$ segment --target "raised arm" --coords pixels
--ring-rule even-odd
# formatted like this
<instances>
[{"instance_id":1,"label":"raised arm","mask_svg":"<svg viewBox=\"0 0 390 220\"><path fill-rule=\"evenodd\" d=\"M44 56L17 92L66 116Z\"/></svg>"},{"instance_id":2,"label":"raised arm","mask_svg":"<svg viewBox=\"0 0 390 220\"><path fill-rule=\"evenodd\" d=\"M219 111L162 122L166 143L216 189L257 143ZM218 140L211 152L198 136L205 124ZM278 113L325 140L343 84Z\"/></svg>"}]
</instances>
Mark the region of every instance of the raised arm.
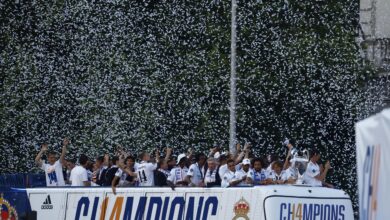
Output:
<instances>
[{"instance_id":1,"label":"raised arm","mask_svg":"<svg viewBox=\"0 0 390 220\"><path fill-rule=\"evenodd\" d=\"M63 143L62 150L61 154L60 159L61 164L64 165L65 163L65 156L67 151L67 147L70 142L68 138L64 138Z\"/></svg>"},{"instance_id":2,"label":"raised arm","mask_svg":"<svg viewBox=\"0 0 390 220\"><path fill-rule=\"evenodd\" d=\"M240 163L244 157L245 155L246 154L242 151L241 150L241 145L238 143L237 142L236 149L236 153L234 157L235 157L235 163L236 165Z\"/></svg>"},{"instance_id":3,"label":"raised arm","mask_svg":"<svg viewBox=\"0 0 390 220\"><path fill-rule=\"evenodd\" d=\"M244 147L243 153L242 151L238 156L235 161L237 163L235 164L239 164L242 160L242 159L247 158L249 158L250 148L250 144L248 143L246 143Z\"/></svg>"},{"instance_id":4,"label":"raised arm","mask_svg":"<svg viewBox=\"0 0 390 220\"><path fill-rule=\"evenodd\" d=\"M155 162L159 162L160 160L160 152L158 148L157 148L155 152Z\"/></svg>"},{"instance_id":5,"label":"raised arm","mask_svg":"<svg viewBox=\"0 0 390 220\"><path fill-rule=\"evenodd\" d=\"M47 151L48 147L48 144L44 143L46 144L42 144L40 152L38 153L35 159L35 162L37 166L42 166L42 162L41 158L43 153Z\"/></svg>"},{"instance_id":6,"label":"raised arm","mask_svg":"<svg viewBox=\"0 0 390 220\"><path fill-rule=\"evenodd\" d=\"M109 154L105 154L104 157L104 159L103 166L108 167L109 165L109 161L110 159Z\"/></svg>"},{"instance_id":7,"label":"raised arm","mask_svg":"<svg viewBox=\"0 0 390 220\"><path fill-rule=\"evenodd\" d=\"M287 169L289 165L289 157L291 156L292 146L293 145L289 144L287 145L288 149L288 153L287 153L285 161L283 166L283 170Z\"/></svg>"},{"instance_id":8,"label":"raised arm","mask_svg":"<svg viewBox=\"0 0 390 220\"><path fill-rule=\"evenodd\" d=\"M172 148L167 147L166 150L165 162L166 161L168 161L172 154Z\"/></svg>"},{"instance_id":9,"label":"raised arm","mask_svg":"<svg viewBox=\"0 0 390 220\"><path fill-rule=\"evenodd\" d=\"M218 149L217 147L212 147L214 148L210 148L210 151L208 155L208 158L213 157L214 157L215 153L219 150Z\"/></svg>"},{"instance_id":10,"label":"raised arm","mask_svg":"<svg viewBox=\"0 0 390 220\"><path fill-rule=\"evenodd\" d=\"M249 149L245 149L245 158L244 156L245 159L249 158L250 149L248 148Z\"/></svg>"}]
</instances>

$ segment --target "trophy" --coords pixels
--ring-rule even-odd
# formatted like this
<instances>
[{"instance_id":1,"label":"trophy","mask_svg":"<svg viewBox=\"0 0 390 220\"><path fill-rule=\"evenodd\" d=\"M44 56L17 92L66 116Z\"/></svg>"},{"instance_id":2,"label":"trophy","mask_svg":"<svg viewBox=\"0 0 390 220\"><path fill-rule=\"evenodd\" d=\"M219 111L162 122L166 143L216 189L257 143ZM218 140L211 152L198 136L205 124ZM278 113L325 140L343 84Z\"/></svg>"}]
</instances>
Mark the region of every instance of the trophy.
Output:
<instances>
[{"instance_id":1,"label":"trophy","mask_svg":"<svg viewBox=\"0 0 390 220\"><path fill-rule=\"evenodd\" d=\"M309 153L306 149L301 152L300 153L297 149L293 148L291 152L292 158L290 161L292 167L295 172L296 179L296 183L294 184L301 185L302 185L304 180L304 174L306 170L307 165L309 161Z\"/></svg>"}]
</instances>

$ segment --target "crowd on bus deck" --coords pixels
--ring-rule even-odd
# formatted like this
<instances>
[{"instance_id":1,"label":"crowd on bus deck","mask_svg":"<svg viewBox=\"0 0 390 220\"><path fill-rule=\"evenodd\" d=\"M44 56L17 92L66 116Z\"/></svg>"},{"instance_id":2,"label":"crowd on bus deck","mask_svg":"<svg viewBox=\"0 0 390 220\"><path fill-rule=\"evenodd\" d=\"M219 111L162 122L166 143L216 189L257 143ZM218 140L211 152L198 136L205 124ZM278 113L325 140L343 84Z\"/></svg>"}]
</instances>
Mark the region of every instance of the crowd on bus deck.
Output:
<instances>
[{"instance_id":1,"label":"crowd on bus deck","mask_svg":"<svg viewBox=\"0 0 390 220\"><path fill-rule=\"evenodd\" d=\"M251 156L251 146L247 142L242 150L240 143L236 145L236 154L222 153L219 146L212 147L209 153L195 153L192 149L180 154L176 157L172 155L172 148L165 148L163 158L157 149L153 158L148 152L139 153L138 158L125 152L123 148L119 148L116 154L110 158L108 154L97 157L93 162L84 154L80 154L77 164L75 160L65 158L68 146L70 142L68 138L64 138L62 145L62 150L59 161L55 152L48 150L48 144L43 144L40 151L35 159L36 164L43 169L45 173L47 186L100 186L111 187L115 194L117 187L146 186L171 187L174 191L174 187L227 187L278 184L294 184L297 179L297 170L290 161L293 147L292 143L286 143L288 150L284 163L272 154L267 159ZM305 184L312 186L319 186L334 187L330 184L325 182L326 175L330 168L329 160L324 165L319 162L321 156L318 150L313 149L303 177ZM48 160L44 162L41 158L45 152Z\"/></svg>"}]
</instances>

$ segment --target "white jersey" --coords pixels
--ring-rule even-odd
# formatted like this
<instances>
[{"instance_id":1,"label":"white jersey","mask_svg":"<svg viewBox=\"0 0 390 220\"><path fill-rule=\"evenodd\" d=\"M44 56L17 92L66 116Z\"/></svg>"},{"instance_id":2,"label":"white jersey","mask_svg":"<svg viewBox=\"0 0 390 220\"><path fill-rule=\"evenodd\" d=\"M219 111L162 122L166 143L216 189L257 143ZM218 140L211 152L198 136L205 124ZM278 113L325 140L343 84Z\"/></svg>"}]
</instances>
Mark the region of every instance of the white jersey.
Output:
<instances>
[{"instance_id":1,"label":"white jersey","mask_svg":"<svg viewBox=\"0 0 390 220\"><path fill-rule=\"evenodd\" d=\"M236 165L235 166L235 170L237 171L241 169L242 167L241 163L240 163Z\"/></svg>"},{"instance_id":2,"label":"white jersey","mask_svg":"<svg viewBox=\"0 0 390 220\"><path fill-rule=\"evenodd\" d=\"M135 170L137 174L138 178L139 185L142 186L154 186L154 171L157 167L157 165L156 163L152 163L143 161L140 163L136 163L135 166Z\"/></svg>"},{"instance_id":3,"label":"white jersey","mask_svg":"<svg viewBox=\"0 0 390 220\"><path fill-rule=\"evenodd\" d=\"M89 170L87 170L87 173L88 181L92 181L93 172Z\"/></svg>"},{"instance_id":4,"label":"white jersey","mask_svg":"<svg viewBox=\"0 0 390 220\"><path fill-rule=\"evenodd\" d=\"M208 169L205 176L204 182L205 184L209 183L213 183L216 182L217 173L217 169L212 170L212 171L209 169Z\"/></svg>"},{"instance_id":5,"label":"white jersey","mask_svg":"<svg viewBox=\"0 0 390 220\"><path fill-rule=\"evenodd\" d=\"M184 181L188 171L188 168L186 167L180 168L182 167L176 167L172 169L169 176L167 177L167 181L168 180L174 184L178 183L176 182Z\"/></svg>"},{"instance_id":6,"label":"white jersey","mask_svg":"<svg viewBox=\"0 0 390 220\"><path fill-rule=\"evenodd\" d=\"M199 186L200 183L204 181L205 174L205 170L204 166L202 167L200 167L198 163L193 163L189 168L188 173L187 171L187 176L190 176L191 183L197 186Z\"/></svg>"},{"instance_id":7,"label":"white jersey","mask_svg":"<svg viewBox=\"0 0 390 220\"><path fill-rule=\"evenodd\" d=\"M233 180L241 180L248 175L249 171L247 172L246 172L242 169L241 169L235 172L235 179ZM247 184L246 185L245 181L243 181L239 183L238 186L246 186Z\"/></svg>"},{"instance_id":8,"label":"white jersey","mask_svg":"<svg viewBox=\"0 0 390 220\"><path fill-rule=\"evenodd\" d=\"M247 174L247 178L249 178L253 180L253 185L260 185L262 181L266 180L268 178L268 174L266 170L262 169L259 171L253 170L255 169L250 169L248 173Z\"/></svg>"},{"instance_id":9,"label":"white jersey","mask_svg":"<svg viewBox=\"0 0 390 220\"><path fill-rule=\"evenodd\" d=\"M63 175L62 165L60 161L58 160L52 165L48 164L43 162L42 163L41 169L45 171L46 181L47 186L65 186L65 183Z\"/></svg>"},{"instance_id":10,"label":"white jersey","mask_svg":"<svg viewBox=\"0 0 390 220\"><path fill-rule=\"evenodd\" d=\"M322 186L322 182L316 179L315 180L315 176L319 175L320 173L320 169L318 164L311 161L310 161L307 166L304 176L304 180L306 184L313 186Z\"/></svg>"},{"instance_id":11,"label":"white jersey","mask_svg":"<svg viewBox=\"0 0 390 220\"><path fill-rule=\"evenodd\" d=\"M228 187L230 186L230 182L231 182L236 179L235 172L233 172L229 170L224 174L224 175L222 179L221 186L224 187Z\"/></svg>"},{"instance_id":12,"label":"white jersey","mask_svg":"<svg viewBox=\"0 0 390 220\"><path fill-rule=\"evenodd\" d=\"M272 166L274 162L271 162L267 168L266 169L267 174L271 173L273 170L272 171Z\"/></svg>"},{"instance_id":13,"label":"white jersey","mask_svg":"<svg viewBox=\"0 0 390 220\"><path fill-rule=\"evenodd\" d=\"M84 186L84 182L87 181L88 181L88 176L87 171L84 167L80 166L75 166L71 171L70 177L71 185L72 186Z\"/></svg>"},{"instance_id":14,"label":"white jersey","mask_svg":"<svg viewBox=\"0 0 390 220\"><path fill-rule=\"evenodd\" d=\"M284 170L286 174L287 180L291 178L294 179L296 179L296 172L294 168L290 167L288 168L285 170Z\"/></svg>"},{"instance_id":15,"label":"white jersey","mask_svg":"<svg viewBox=\"0 0 390 220\"><path fill-rule=\"evenodd\" d=\"M225 165L221 165L219 168L219 172L218 170L219 174L219 176L222 178L225 174L225 173L229 171L227 165L228 164L223 164Z\"/></svg>"},{"instance_id":16,"label":"white jersey","mask_svg":"<svg viewBox=\"0 0 390 220\"><path fill-rule=\"evenodd\" d=\"M279 174L278 175L275 171L271 171L269 174L268 178L272 180L272 181L276 181L281 180L286 181L288 180L288 176L286 171L284 170Z\"/></svg>"}]
</instances>

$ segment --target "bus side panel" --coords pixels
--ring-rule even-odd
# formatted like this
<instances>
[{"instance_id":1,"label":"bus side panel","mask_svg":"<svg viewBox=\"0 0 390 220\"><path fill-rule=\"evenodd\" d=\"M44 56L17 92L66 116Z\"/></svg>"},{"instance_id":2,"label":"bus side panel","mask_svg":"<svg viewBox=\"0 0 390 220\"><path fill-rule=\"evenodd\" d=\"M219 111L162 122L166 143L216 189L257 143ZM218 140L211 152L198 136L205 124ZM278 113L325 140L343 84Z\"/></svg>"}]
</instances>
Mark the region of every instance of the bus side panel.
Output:
<instances>
[{"instance_id":1,"label":"bus side panel","mask_svg":"<svg viewBox=\"0 0 390 220\"><path fill-rule=\"evenodd\" d=\"M327 198L321 197L317 198L313 197L304 197L282 196L270 196L265 199L263 208L265 215L265 219L270 220L280 219L281 220L295 219L302 220L318 219L341 220L354 220L353 211L351 202L349 198Z\"/></svg>"}]
</instances>

